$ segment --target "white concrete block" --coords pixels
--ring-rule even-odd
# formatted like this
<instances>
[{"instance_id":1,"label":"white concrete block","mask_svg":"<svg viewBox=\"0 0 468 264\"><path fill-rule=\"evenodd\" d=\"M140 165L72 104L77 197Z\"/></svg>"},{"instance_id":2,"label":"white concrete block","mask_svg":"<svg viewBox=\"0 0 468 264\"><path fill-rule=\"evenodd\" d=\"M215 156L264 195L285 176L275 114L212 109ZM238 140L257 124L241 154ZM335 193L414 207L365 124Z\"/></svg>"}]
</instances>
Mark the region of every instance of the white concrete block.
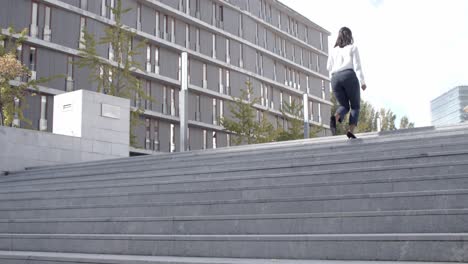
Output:
<instances>
[{"instance_id":1,"label":"white concrete block","mask_svg":"<svg viewBox=\"0 0 468 264\"><path fill-rule=\"evenodd\" d=\"M93 141L93 153L104 154L109 155L107 154L112 154L112 143L100 141Z\"/></svg>"},{"instance_id":2,"label":"white concrete block","mask_svg":"<svg viewBox=\"0 0 468 264\"><path fill-rule=\"evenodd\" d=\"M129 145L127 144L112 144L112 155L118 156L121 157L128 157L129 155Z\"/></svg>"}]
</instances>

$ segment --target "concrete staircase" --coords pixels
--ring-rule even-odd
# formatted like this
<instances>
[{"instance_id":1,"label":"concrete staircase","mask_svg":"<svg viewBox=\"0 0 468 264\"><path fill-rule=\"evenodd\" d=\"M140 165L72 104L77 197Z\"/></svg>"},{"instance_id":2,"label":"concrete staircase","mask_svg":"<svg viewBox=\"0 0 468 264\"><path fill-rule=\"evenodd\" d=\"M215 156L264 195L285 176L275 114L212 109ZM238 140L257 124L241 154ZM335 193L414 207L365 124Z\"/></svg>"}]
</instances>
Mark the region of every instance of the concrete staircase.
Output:
<instances>
[{"instance_id":1,"label":"concrete staircase","mask_svg":"<svg viewBox=\"0 0 468 264\"><path fill-rule=\"evenodd\" d=\"M210 264L284 263L288 264L311 263L364 263L368 261L419 262L468 262L468 124L438 128L429 127L384 133L361 134L357 140L348 140L343 136L201 151L38 168L8 174L0 177L0 264L76 264L81 263Z\"/></svg>"}]
</instances>

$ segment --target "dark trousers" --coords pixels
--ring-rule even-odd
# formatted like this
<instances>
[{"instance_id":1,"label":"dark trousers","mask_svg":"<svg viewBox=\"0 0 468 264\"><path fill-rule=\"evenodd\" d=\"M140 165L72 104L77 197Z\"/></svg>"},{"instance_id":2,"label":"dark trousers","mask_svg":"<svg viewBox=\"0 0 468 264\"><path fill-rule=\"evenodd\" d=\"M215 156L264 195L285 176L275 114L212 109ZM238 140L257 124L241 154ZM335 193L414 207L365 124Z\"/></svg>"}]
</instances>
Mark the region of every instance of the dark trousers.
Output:
<instances>
[{"instance_id":1,"label":"dark trousers","mask_svg":"<svg viewBox=\"0 0 468 264\"><path fill-rule=\"evenodd\" d=\"M339 114L340 118L339 122L341 122L346 114L351 110L350 114L349 123L351 125L357 125L358 120L359 116L360 106L360 87L358 78L353 70L346 70L332 74L331 83L334 94L339 106L335 114Z\"/></svg>"}]
</instances>

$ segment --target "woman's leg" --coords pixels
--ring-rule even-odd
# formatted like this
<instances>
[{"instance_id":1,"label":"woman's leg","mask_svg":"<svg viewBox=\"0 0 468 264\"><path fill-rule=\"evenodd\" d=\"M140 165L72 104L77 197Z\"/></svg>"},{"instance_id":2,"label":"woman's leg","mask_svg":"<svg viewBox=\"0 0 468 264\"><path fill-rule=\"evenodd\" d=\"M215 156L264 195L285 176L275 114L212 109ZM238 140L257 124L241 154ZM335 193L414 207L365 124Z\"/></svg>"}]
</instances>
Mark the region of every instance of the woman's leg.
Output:
<instances>
[{"instance_id":1,"label":"woman's leg","mask_svg":"<svg viewBox=\"0 0 468 264\"><path fill-rule=\"evenodd\" d=\"M359 82L355 74L348 79L348 81L346 87L345 87L347 95L349 99L351 111L350 110L349 127L349 131L354 134L354 130L357 125L359 117L360 109L360 93Z\"/></svg>"},{"instance_id":2,"label":"woman's leg","mask_svg":"<svg viewBox=\"0 0 468 264\"><path fill-rule=\"evenodd\" d=\"M348 112L350 108L349 100L346 93L345 88L341 83L340 81L336 80L336 78L332 78L332 86L334 94L334 95L339 106L338 107L335 113L336 122L342 122L344 117Z\"/></svg>"}]
</instances>

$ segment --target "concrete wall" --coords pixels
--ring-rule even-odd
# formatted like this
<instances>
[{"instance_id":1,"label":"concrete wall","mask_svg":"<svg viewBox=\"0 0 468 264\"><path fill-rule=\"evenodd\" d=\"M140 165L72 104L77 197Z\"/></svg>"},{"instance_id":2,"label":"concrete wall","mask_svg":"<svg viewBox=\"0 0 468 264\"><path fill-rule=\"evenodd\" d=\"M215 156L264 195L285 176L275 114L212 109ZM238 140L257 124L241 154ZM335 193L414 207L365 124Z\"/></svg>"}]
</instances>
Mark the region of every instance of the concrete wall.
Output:
<instances>
[{"instance_id":1,"label":"concrete wall","mask_svg":"<svg viewBox=\"0 0 468 264\"><path fill-rule=\"evenodd\" d=\"M81 90L54 96L54 117L53 130L54 134L46 132L5 127L0 127L0 171L22 170L26 167L50 165L124 157L129 156L129 100L89 91Z\"/></svg>"},{"instance_id":2,"label":"concrete wall","mask_svg":"<svg viewBox=\"0 0 468 264\"><path fill-rule=\"evenodd\" d=\"M68 163L115 158L122 157L119 155L115 155L111 153L103 153L99 142L88 139L54 134L47 132L43 132L18 128L4 127L0 126L0 144L1 148L0 155L0 172L5 171L10 171L21 170L27 167L53 165Z\"/></svg>"}]
</instances>

